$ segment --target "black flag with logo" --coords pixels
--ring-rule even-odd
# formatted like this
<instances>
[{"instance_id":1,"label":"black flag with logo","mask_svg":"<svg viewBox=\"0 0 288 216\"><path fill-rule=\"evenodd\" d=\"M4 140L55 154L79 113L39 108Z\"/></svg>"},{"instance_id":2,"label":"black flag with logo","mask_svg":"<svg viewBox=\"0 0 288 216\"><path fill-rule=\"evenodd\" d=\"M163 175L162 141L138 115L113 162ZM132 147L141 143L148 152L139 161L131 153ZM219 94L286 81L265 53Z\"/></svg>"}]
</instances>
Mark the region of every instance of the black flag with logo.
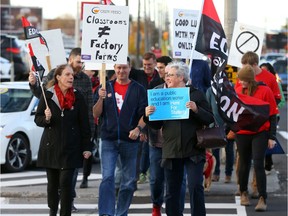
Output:
<instances>
[{"instance_id":1,"label":"black flag with logo","mask_svg":"<svg viewBox=\"0 0 288 216\"><path fill-rule=\"evenodd\" d=\"M204 0L203 10L195 50L199 52L211 56L211 70L213 77L212 84L212 88L218 107L219 113L223 119L230 127L234 131L239 131L240 129L247 130L256 131L269 119L269 105L263 101L246 95L237 95L232 85L226 76L225 69L228 57L227 42L225 33L212 0Z\"/></svg>"}]
</instances>

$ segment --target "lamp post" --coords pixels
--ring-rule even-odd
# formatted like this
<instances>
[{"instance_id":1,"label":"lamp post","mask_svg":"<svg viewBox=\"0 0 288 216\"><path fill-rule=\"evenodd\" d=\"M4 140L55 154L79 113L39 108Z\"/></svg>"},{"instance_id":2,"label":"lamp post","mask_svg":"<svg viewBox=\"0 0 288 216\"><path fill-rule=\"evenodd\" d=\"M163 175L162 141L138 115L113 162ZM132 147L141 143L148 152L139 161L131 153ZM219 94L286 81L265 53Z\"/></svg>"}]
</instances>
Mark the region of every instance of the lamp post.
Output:
<instances>
[{"instance_id":1,"label":"lamp post","mask_svg":"<svg viewBox=\"0 0 288 216\"><path fill-rule=\"evenodd\" d=\"M231 44L232 36L234 28L234 24L236 20L237 22L237 0L225 0L224 21L224 29L226 36L228 48L229 49Z\"/></svg>"}]
</instances>

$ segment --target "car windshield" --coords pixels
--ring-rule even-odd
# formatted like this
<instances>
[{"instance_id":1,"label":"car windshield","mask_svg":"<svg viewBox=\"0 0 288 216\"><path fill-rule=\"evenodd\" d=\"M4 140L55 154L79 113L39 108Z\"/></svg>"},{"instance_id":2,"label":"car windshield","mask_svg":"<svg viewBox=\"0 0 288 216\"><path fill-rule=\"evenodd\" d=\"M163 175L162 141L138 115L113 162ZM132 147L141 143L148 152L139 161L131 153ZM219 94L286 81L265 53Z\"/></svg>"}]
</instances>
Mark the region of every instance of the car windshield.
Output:
<instances>
[{"instance_id":1,"label":"car windshield","mask_svg":"<svg viewBox=\"0 0 288 216\"><path fill-rule=\"evenodd\" d=\"M24 111L27 109L30 103L33 96L30 90L22 89L16 89L0 88L0 112L3 113L17 112Z\"/></svg>"}]
</instances>

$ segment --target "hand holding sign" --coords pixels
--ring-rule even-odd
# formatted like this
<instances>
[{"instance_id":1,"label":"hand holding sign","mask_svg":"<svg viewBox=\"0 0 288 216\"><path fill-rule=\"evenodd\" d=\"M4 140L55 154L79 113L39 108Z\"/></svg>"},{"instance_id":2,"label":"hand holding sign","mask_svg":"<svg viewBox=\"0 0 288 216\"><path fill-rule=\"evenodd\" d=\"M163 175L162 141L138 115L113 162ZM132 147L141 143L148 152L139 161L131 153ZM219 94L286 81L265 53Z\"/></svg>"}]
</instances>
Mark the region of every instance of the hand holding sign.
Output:
<instances>
[{"instance_id":1,"label":"hand holding sign","mask_svg":"<svg viewBox=\"0 0 288 216\"><path fill-rule=\"evenodd\" d=\"M145 109L145 115L148 117L155 112L156 108L155 106L147 106Z\"/></svg>"}]
</instances>

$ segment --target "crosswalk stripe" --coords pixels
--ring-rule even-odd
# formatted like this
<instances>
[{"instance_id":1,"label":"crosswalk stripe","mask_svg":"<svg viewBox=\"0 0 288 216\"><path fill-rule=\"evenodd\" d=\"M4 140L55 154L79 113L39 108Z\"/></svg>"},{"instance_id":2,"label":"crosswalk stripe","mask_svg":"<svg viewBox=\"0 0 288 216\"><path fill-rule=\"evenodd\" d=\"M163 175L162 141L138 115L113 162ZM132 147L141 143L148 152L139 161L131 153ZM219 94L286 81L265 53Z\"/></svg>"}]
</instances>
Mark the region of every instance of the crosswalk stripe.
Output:
<instances>
[{"instance_id":1,"label":"crosswalk stripe","mask_svg":"<svg viewBox=\"0 0 288 216\"><path fill-rule=\"evenodd\" d=\"M288 140L288 132L286 131L278 131L278 132L284 139Z\"/></svg>"},{"instance_id":2,"label":"crosswalk stripe","mask_svg":"<svg viewBox=\"0 0 288 216\"><path fill-rule=\"evenodd\" d=\"M0 188L3 187L20 186L30 185L34 185L47 184L47 180L46 176L42 178L25 179L21 179L21 181L19 181L19 178L25 177L23 176L17 176L18 180L5 181L1 181L0 184ZM89 180L97 180L102 179L102 175L100 174L92 174L89 176ZM82 178L83 176L79 173L78 177L77 175L77 179L78 181L82 180Z\"/></svg>"},{"instance_id":3,"label":"crosswalk stripe","mask_svg":"<svg viewBox=\"0 0 288 216\"><path fill-rule=\"evenodd\" d=\"M42 171L21 171L23 172L9 173L5 173L5 175L1 175L0 178L0 180L3 180L13 178L18 178L31 177L42 176L46 176L46 172Z\"/></svg>"},{"instance_id":4,"label":"crosswalk stripe","mask_svg":"<svg viewBox=\"0 0 288 216\"><path fill-rule=\"evenodd\" d=\"M206 209L234 209L236 210L236 214L214 214L212 213L206 215L208 216L247 216L246 212L245 207L240 205L240 197L235 197L235 203L205 203ZM48 208L47 204L9 204L2 201L0 209L3 210L28 210L26 209L35 210L47 210L48 212ZM147 203L143 204L131 204L130 206L130 210L151 210L151 203ZM90 209L95 209L95 211L98 207L98 205L96 204L77 204L78 211ZM150 213L131 213L128 215L133 216L147 216L152 214ZM31 213L30 216L42 216L47 214L38 214L40 213L35 214ZM93 214L94 213L88 214L89 213L81 214L77 213L77 216L85 216ZM15 216L18 214L1 214L1 216ZM190 207L190 203L185 203L185 207L186 209ZM184 216L189 216L190 214L185 213ZM23 216L29 215L27 214L20 214Z\"/></svg>"}]
</instances>

